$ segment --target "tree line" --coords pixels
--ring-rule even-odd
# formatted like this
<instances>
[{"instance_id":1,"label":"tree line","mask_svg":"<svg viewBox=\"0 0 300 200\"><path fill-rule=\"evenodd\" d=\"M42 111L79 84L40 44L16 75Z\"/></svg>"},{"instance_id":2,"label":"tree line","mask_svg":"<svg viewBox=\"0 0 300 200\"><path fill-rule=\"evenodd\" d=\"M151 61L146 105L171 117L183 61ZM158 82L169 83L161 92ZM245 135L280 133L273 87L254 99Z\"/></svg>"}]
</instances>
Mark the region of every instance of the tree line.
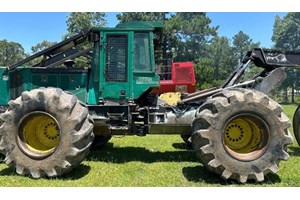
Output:
<instances>
[{"instance_id":1,"label":"tree line","mask_svg":"<svg viewBox=\"0 0 300 200\"><path fill-rule=\"evenodd\" d=\"M194 63L198 89L206 89L220 85L236 67L246 51L256 47L262 47L260 42L255 42L245 33L241 30L231 38L218 35L219 26L211 26L211 20L206 13L194 12L190 12L186 13L182 12L173 13L163 12L127 12L121 13L116 16L120 23L134 21L162 21L164 24L164 32L163 36L164 46L164 52L175 61L191 61ZM272 40L276 49L289 50L300 50L300 13L288 13L283 17L276 16L274 20ZM68 15L66 22L67 29L63 39L67 38L83 30L96 26L104 27L108 25L106 13L98 12L91 12L87 13L81 12L73 12ZM21 44L4 40L0 40L0 66L5 66L10 65L23 59L28 56ZM287 70L288 78L277 90L272 93L274 97L279 97L279 94L284 94L283 101L287 101L296 102L296 93L299 89L299 71L295 70ZM31 47L31 54L44 49L56 43L45 40ZM257 73L260 69L250 67L249 74ZM85 64L86 60L83 59L78 61Z\"/></svg>"}]
</instances>

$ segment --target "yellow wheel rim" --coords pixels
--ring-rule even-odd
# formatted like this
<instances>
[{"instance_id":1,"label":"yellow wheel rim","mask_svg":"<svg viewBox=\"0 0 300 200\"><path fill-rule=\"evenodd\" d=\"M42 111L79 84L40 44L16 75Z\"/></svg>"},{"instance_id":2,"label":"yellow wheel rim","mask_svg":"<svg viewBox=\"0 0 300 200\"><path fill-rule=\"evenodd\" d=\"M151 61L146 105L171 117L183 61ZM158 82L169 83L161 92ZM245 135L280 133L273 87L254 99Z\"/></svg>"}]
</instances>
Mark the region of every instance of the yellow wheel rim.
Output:
<instances>
[{"instance_id":1,"label":"yellow wheel rim","mask_svg":"<svg viewBox=\"0 0 300 200\"><path fill-rule=\"evenodd\" d=\"M268 142L269 134L269 130L267 125L262 119L257 116L250 114L244 114L242 115L238 115L232 118L227 124L224 131L224 139L225 149L234 157L238 159L245 160L250 160L255 159L262 155L266 149Z\"/></svg>"},{"instance_id":2,"label":"yellow wheel rim","mask_svg":"<svg viewBox=\"0 0 300 200\"><path fill-rule=\"evenodd\" d=\"M60 137L60 131L59 126L56 120L52 116L47 113L43 112L34 112L25 116L21 121L19 128L19 143L24 151L28 154L37 157L44 156L48 155L55 150L59 143Z\"/></svg>"}]
</instances>

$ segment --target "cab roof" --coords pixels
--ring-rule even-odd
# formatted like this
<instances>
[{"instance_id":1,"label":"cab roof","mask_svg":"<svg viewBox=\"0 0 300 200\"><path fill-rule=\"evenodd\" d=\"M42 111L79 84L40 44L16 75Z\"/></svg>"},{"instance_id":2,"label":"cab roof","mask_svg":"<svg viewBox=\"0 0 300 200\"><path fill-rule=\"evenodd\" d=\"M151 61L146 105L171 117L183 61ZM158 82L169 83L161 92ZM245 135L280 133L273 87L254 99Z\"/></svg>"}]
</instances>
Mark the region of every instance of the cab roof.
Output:
<instances>
[{"instance_id":1,"label":"cab roof","mask_svg":"<svg viewBox=\"0 0 300 200\"><path fill-rule=\"evenodd\" d=\"M90 30L94 31L120 31L124 30L133 31L146 31L161 32L163 28L163 23L159 21L138 21L136 22L130 22L122 23L118 24L115 28L99 27L95 27Z\"/></svg>"}]
</instances>

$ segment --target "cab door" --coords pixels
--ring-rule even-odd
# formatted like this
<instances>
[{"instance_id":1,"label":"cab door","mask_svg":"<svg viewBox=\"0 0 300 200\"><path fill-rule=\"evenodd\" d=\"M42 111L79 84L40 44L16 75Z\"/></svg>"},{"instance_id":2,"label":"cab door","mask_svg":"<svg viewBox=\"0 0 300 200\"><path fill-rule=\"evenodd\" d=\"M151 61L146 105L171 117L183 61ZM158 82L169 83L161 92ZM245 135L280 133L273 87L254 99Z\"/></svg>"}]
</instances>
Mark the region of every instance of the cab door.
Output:
<instances>
[{"instance_id":1,"label":"cab door","mask_svg":"<svg viewBox=\"0 0 300 200\"><path fill-rule=\"evenodd\" d=\"M105 32L102 39L102 63L100 71L100 98L107 99L127 99L131 98L131 89L130 85L132 78L132 68L131 70L132 64L132 50L131 43L132 37L130 32Z\"/></svg>"}]
</instances>

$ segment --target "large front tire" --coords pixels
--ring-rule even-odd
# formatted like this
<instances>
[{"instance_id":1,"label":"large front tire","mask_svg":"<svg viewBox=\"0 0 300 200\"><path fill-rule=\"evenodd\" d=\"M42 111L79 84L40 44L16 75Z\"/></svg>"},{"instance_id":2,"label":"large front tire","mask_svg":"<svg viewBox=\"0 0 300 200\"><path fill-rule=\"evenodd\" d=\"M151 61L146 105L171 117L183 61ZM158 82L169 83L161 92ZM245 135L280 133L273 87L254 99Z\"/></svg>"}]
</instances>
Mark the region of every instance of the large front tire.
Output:
<instances>
[{"instance_id":1,"label":"large front tire","mask_svg":"<svg viewBox=\"0 0 300 200\"><path fill-rule=\"evenodd\" d=\"M88 113L88 109L73 95L65 92L57 88L40 88L27 92L23 92L22 95L15 100L9 102L9 107L6 112L0 115L3 123L0 129L0 150L6 154L5 163L10 166L15 168L17 173L21 175L28 175L34 178L49 177L54 177L62 175L70 171L79 164L85 158L88 153L94 137L93 132L93 122Z\"/></svg>"},{"instance_id":2,"label":"large front tire","mask_svg":"<svg viewBox=\"0 0 300 200\"><path fill-rule=\"evenodd\" d=\"M271 173L277 173L279 161L288 159L287 146L293 142L288 130L290 123L283 111L282 107L262 93L254 90L244 89L229 89L215 95L200 107L193 125L194 132L192 137L192 141L197 154L203 164L210 170L220 175L224 179L233 179L243 183L250 179L260 182L264 180L264 175Z\"/></svg>"},{"instance_id":3,"label":"large front tire","mask_svg":"<svg viewBox=\"0 0 300 200\"><path fill-rule=\"evenodd\" d=\"M300 146L300 107L299 105L295 112L293 118L293 127L295 138L299 146Z\"/></svg>"}]
</instances>

